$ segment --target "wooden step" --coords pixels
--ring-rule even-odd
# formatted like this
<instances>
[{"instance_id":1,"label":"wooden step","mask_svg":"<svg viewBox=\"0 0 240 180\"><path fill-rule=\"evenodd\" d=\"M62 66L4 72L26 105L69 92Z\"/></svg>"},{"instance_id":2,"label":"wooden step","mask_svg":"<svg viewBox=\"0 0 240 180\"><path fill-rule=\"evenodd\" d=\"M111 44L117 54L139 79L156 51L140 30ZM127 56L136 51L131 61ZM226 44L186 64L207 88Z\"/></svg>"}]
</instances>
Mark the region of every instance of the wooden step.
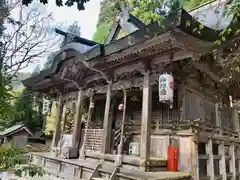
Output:
<instances>
[{"instance_id":1,"label":"wooden step","mask_svg":"<svg viewBox=\"0 0 240 180\"><path fill-rule=\"evenodd\" d=\"M144 179L144 180L148 179L155 180L165 179L172 180L190 180L190 175L186 173L174 172L142 172L136 165L136 168L128 168L124 166L117 168L118 166L114 163L104 161L98 168L97 165L96 160L82 160L74 159L70 160L66 159L50 157L46 155L42 155L46 162L53 159L61 166L65 167L66 166L72 166L75 168L73 172L63 171L59 168L51 168L51 166L47 166L43 169L47 173L57 177L63 178L71 180L80 180L80 174L82 175L81 178L87 180L93 174L94 170L97 170L99 175L93 175L90 179L102 180L106 179L110 180L114 179L133 180ZM161 165L157 168L161 168L162 162L162 158L154 159L154 165L159 164ZM81 173L79 173L81 169Z\"/></svg>"},{"instance_id":2,"label":"wooden step","mask_svg":"<svg viewBox=\"0 0 240 180\"><path fill-rule=\"evenodd\" d=\"M97 159L104 159L108 161L113 162L115 161L115 155L111 154L106 154L102 155L99 153L94 152L90 151L87 151L86 154L87 157ZM135 156L127 155L123 155L122 160L123 158L123 164L126 165L132 165L138 167L140 166L140 158ZM167 165L167 160L163 158L155 157L151 157L150 164L150 166L157 167L166 167Z\"/></svg>"}]
</instances>

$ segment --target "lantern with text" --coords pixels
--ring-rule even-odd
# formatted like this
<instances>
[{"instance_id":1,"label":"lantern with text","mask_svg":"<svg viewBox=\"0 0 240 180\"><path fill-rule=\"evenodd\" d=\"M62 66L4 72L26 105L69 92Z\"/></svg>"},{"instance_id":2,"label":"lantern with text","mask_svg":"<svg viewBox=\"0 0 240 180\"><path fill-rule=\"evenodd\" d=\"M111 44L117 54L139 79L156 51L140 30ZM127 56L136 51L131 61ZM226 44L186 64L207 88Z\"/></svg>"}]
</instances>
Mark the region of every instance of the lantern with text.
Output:
<instances>
[{"instance_id":1,"label":"lantern with text","mask_svg":"<svg viewBox=\"0 0 240 180\"><path fill-rule=\"evenodd\" d=\"M43 103L42 114L47 114L49 112L50 108L50 101L47 99L43 98Z\"/></svg>"},{"instance_id":2,"label":"lantern with text","mask_svg":"<svg viewBox=\"0 0 240 180\"><path fill-rule=\"evenodd\" d=\"M160 102L170 104L172 107L173 102L174 88L174 80L172 75L170 74L165 73L159 76L159 100Z\"/></svg>"}]
</instances>

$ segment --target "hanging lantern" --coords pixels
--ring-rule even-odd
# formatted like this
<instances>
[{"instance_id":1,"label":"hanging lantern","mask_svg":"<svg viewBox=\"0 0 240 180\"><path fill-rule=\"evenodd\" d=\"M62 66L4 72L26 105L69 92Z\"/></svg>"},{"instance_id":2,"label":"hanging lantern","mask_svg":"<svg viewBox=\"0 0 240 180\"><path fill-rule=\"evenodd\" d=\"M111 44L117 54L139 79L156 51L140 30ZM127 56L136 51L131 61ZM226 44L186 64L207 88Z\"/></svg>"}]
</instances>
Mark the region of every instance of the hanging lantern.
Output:
<instances>
[{"instance_id":1,"label":"hanging lantern","mask_svg":"<svg viewBox=\"0 0 240 180\"><path fill-rule=\"evenodd\" d=\"M120 105L119 103L118 109L119 111L123 111L124 107L124 104L122 102Z\"/></svg>"},{"instance_id":2,"label":"hanging lantern","mask_svg":"<svg viewBox=\"0 0 240 180\"><path fill-rule=\"evenodd\" d=\"M163 103L166 103L172 105L173 101L174 89L174 79L172 75L170 74L165 73L159 76L159 101Z\"/></svg>"},{"instance_id":3,"label":"hanging lantern","mask_svg":"<svg viewBox=\"0 0 240 180\"><path fill-rule=\"evenodd\" d=\"M50 108L50 103L51 103L48 99L44 98L43 99L43 105L42 110L42 114L47 114L49 112Z\"/></svg>"}]
</instances>

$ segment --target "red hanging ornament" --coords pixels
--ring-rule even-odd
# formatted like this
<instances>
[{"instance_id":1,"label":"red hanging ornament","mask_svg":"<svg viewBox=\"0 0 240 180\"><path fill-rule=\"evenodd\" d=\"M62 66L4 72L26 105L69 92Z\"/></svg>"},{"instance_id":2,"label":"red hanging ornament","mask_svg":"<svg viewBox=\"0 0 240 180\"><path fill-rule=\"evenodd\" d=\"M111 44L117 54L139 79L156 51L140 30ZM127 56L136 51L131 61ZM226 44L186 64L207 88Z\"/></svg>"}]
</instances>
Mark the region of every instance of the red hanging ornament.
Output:
<instances>
[{"instance_id":1,"label":"red hanging ornament","mask_svg":"<svg viewBox=\"0 0 240 180\"><path fill-rule=\"evenodd\" d=\"M123 111L124 107L124 104L122 102L120 105L119 103L118 109L119 111Z\"/></svg>"},{"instance_id":2,"label":"red hanging ornament","mask_svg":"<svg viewBox=\"0 0 240 180\"><path fill-rule=\"evenodd\" d=\"M174 90L174 81L172 80L169 85L172 90Z\"/></svg>"}]
</instances>

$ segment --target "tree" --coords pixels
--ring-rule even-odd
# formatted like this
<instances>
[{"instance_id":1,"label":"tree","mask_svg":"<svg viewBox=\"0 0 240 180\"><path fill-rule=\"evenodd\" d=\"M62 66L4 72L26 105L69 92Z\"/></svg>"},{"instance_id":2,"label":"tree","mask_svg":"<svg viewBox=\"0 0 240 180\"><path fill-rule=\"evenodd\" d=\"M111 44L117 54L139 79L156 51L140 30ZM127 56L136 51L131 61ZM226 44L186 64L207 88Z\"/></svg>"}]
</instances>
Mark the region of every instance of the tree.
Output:
<instances>
[{"instance_id":1,"label":"tree","mask_svg":"<svg viewBox=\"0 0 240 180\"><path fill-rule=\"evenodd\" d=\"M110 29L112 25L112 23L102 23L104 24L100 24L97 28L97 31L94 33L93 38L94 41L100 43L104 43L106 39Z\"/></svg>"},{"instance_id":2,"label":"tree","mask_svg":"<svg viewBox=\"0 0 240 180\"><path fill-rule=\"evenodd\" d=\"M8 26L8 31L5 31L3 38L5 54L3 64L6 68L5 72L10 75L14 75L20 70L26 68L29 64L37 61L46 56L49 51L53 51L56 47L58 40L56 36L53 32L53 27L51 24L52 18L51 14L43 14L42 9L34 4L33 3L32 7L26 8L20 6L20 18L17 20L10 16L9 15L8 20L5 25Z\"/></svg>"},{"instance_id":3,"label":"tree","mask_svg":"<svg viewBox=\"0 0 240 180\"><path fill-rule=\"evenodd\" d=\"M10 126L14 125L18 122L20 122L24 124L33 132L40 129L41 128L40 126L43 119L43 118L40 108L36 108L36 106L38 106L36 99L37 94L25 88L20 95L16 100L13 106L13 110L15 111L14 117L10 122L8 125ZM36 74L40 72L40 67L38 66L37 65L32 74L32 75ZM41 104L39 105L40 107L41 105Z\"/></svg>"},{"instance_id":4,"label":"tree","mask_svg":"<svg viewBox=\"0 0 240 180\"><path fill-rule=\"evenodd\" d=\"M44 65L44 69L50 68L53 62L54 58L57 54L59 52L56 51L51 53L47 56L47 57L46 61Z\"/></svg>"},{"instance_id":5,"label":"tree","mask_svg":"<svg viewBox=\"0 0 240 180\"><path fill-rule=\"evenodd\" d=\"M52 101L52 106L49 114L46 118L45 132L43 132L47 135L53 135L53 134L55 130L55 124L57 112L57 103L55 100L53 103Z\"/></svg>"},{"instance_id":6,"label":"tree","mask_svg":"<svg viewBox=\"0 0 240 180\"><path fill-rule=\"evenodd\" d=\"M72 34L76 36L81 36L81 28L77 21L75 21L68 27L67 32Z\"/></svg>"},{"instance_id":7,"label":"tree","mask_svg":"<svg viewBox=\"0 0 240 180\"><path fill-rule=\"evenodd\" d=\"M63 46L67 43L71 42L73 39L71 39L75 36L81 36L81 29L77 21L74 21L73 24L72 24L67 28L67 32L68 34L69 32L70 36L65 37L62 41L60 46L62 47Z\"/></svg>"},{"instance_id":8,"label":"tree","mask_svg":"<svg viewBox=\"0 0 240 180\"><path fill-rule=\"evenodd\" d=\"M70 7L72 6L76 3L78 10L85 10L85 3L89 2L91 0L66 0L66 1L64 4L62 0L56 0L56 4L58 7L65 6L63 5ZM32 0L22 0L22 4L27 5L28 5L34 1ZM40 0L40 2L44 4L48 4L48 0Z\"/></svg>"},{"instance_id":9,"label":"tree","mask_svg":"<svg viewBox=\"0 0 240 180\"><path fill-rule=\"evenodd\" d=\"M13 148L5 147L0 147L0 172L6 172L10 170L14 170L16 174L16 175L21 176L27 176L25 175L32 177L36 175L41 176L43 175L43 170L40 168L36 166L32 165L23 165L26 161L26 159L24 159L24 155L28 152L26 150L22 149Z\"/></svg>"},{"instance_id":10,"label":"tree","mask_svg":"<svg viewBox=\"0 0 240 180\"><path fill-rule=\"evenodd\" d=\"M34 105L33 103L34 99L33 95L34 96L33 92L29 91L28 89L24 89L22 93L17 99L13 107L16 112L19 112L14 114L16 115L12 121L10 121L10 127L18 122L21 122L25 124L31 131L35 132L40 126L40 120L39 113L34 109Z\"/></svg>"},{"instance_id":11,"label":"tree","mask_svg":"<svg viewBox=\"0 0 240 180\"><path fill-rule=\"evenodd\" d=\"M51 14L47 14L41 6L36 4L33 4L27 8L22 6L19 2L12 8L6 8L14 11L13 15L6 16L1 16L2 23L5 22L4 26L8 29L5 32L3 27L1 30L0 38L1 36L0 67L0 121L5 121L8 119L12 119L14 115L11 102L14 97L15 99L11 83L15 79L18 72L27 67L30 63L34 63L44 57L48 51L53 51L58 40L53 32L53 26ZM19 9L19 19L17 19L13 16L15 15ZM10 12L6 14L11 14Z\"/></svg>"},{"instance_id":12,"label":"tree","mask_svg":"<svg viewBox=\"0 0 240 180\"><path fill-rule=\"evenodd\" d=\"M97 29L94 35L93 36L93 40L98 41L96 42L102 43L104 42L108 34L112 24L116 17L120 12L122 8L129 8L131 9L130 13L139 19L145 24L149 24L155 21L159 21L161 23L165 12L163 11L168 11L169 14L169 12L177 9L182 5L183 5L185 9L185 4L181 4L180 1L176 0L170 1L157 1L139 0L141 1L133 0L129 0L131 1L125 0L117 1L109 0L105 0L101 3L101 7L98 21L97 25ZM195 5L199 5L210 0L187 0L189 1L185 1L185 2L188 7L188 9L196 7L192 5L188 5L192 2L195 2Z\"/></svg>"}]
</instances>

